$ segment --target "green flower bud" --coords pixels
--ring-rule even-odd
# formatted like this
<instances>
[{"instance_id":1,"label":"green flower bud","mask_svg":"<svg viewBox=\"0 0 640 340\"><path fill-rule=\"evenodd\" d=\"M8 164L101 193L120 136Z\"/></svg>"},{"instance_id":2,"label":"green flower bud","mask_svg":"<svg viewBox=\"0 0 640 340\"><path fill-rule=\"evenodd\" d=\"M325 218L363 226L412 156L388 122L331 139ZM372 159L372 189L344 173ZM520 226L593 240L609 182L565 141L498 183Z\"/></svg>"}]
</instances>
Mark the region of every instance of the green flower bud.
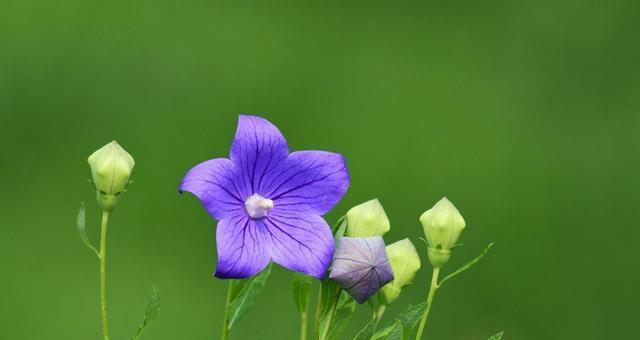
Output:
<instances>
[{"instance_id":1,"label":"green flower bud","mask_svg":"<svg viewBox=\"0 0 640 340\"><path fill-rule=\"evenodd\" d=\"M113 209L117 203L117 196L124 191L129 182L130 175L135 164L133 157L114 140L93 153L88 159L88 163L91 169L93 181L96 187L98 204L105 210L109 211Z\"/></svg>"},{"instance_id":2,"label":"green flower bud","mask_svg":"<svg viewBox=\"0 0 640 340\"><path fill-rule=\"evenodd\" d=\"M390 230L390 223L383 208L377 198L358 205L349 210L346 215L347 219L347 226L346 235L350 237L362 237L381 236Z\"/></svg>"},{"instance_id":3,"label":"green flower bud","mask_svg":"<svg viewBox=\"0 0 640 340\"><path fill-rule=\"evenodd\" d=\"M428 253L429 259L433 266L438 268L448 261L450 253L450 249L455 246L463 229L465 228L465 221L456 207L445 197L439 201L429 210L422 214L420 218L429 247Z\"/></svg>"},{"instance_id":4,"label":"green flower bud","mask_svg":"<svg viewBox=\"0 0 640 340\"><path fill-rule=\"evenodd\" d=\"M394 276L394 280L381 289L381 295L385 304L390 304L396 300L401 292L401 288L411 283L421 266L421 262L415 247L409 239L403 239L387 246L386 250Z\"/></svg>"}]
</instances>

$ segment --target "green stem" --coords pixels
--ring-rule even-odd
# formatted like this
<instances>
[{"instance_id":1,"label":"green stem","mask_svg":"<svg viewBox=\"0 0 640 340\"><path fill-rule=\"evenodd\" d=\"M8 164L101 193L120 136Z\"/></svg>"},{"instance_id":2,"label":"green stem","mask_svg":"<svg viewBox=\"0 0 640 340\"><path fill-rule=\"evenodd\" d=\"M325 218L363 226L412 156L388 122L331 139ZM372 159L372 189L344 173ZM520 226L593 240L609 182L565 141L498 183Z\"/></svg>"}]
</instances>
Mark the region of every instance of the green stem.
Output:
<instances>
[{"instance_id":1,"label":"green stem","mask_svg":"<svg viewBox=\"0 0 640 340\"><path fill-rule=\"evenodd\" d=\"M307 323L308 325L307 314L308 314L306 310L305 311L301 313L301 323L300 336L300 340L306 340L307 338Z\"/></svg>"},{"instance_id":2,"label":"green stem","mask_svg":"<svg viewBox=\"0 0 640 340\"><path fill-rule=\"evenodd\" d=\"M232 308L231 300L234 284L235 281L232 278L229 282L228 292L227 295L225 312L222 333L221 340L227 340L229 335L229 324L231 313L231 306Z\"/></svg>"},{"instance_id":3,"label":"green stem","mask_svg":"<svg viewBox=\"0 0 640 340\"><path fill-rule=\"evenodd\" d=\"M387 305L381 304L378 309L376 313L375 312L376 321L376 325L379 323L386 310Z\"/></svg>"},{"instance_id":4,"label":"green stem","mask_svg":"<svg viewBox=\"0 0 640 340\"><path fill-rule=\"evenodd\" d=\"M325 338L329 324L323 332L323 336L324 337L320 338L320 332L322 313L323 313L324 301L323 299L328 297L323 297L322 290L322 282L318 291L318 293L314 318L312 339L316 340ZM337 242L339 238L343 235L346 229L346 215L342 215L338 220L333 226L332 231L335 235L334 236L335 241ZM333 308L331 318L333 317L333 311L334 313L337 302L332 306ZM338 300L340 295L341 291L339 291L338 296Z\"/></svg>"},{"instance_id":5,"label":"green stem","mask_svg":"<svg viewBox=\"0 0 640 340\"><path fill-rule=\"evenodd\" d=\"M318 295L316 303L316 308L314 317L313 332L313 339L318 339L321 314L322 310L323 303L322 288L322 284L321 284L318 290Z\"/></svg>"},{"instance_id":6,"label":"green stem","mask_svg":"<svg viewBox=\"0 0 640 340\"><path fill-rule=\"evenodd\" d=\"M322 340L326 339L331 328L335 314L338 302L339 302L342 293L342 289L339 289L335 299L333 302L329 312L329 318L320 338L318 339Z\"/></svg>"},{"instance_id":7,"label":"green stem","mask_svg":"<svg viewBox=\"0 0 640 340\"><path fill-rule=\"evenodd\" d=\"M103 209L101 228L101 236L99 256L100 278L100 291L101 305L102 327L103 334L104 340L109 340L108 320L107 311L106 282L106 250L107 232L107 228L110 212Z\"/></svg>"},{"instance_id":8,"label":"green stem","mask_svg":"<svg viewBox=\"0 0 640 340\"><path fill-rule=\"evenodd\" d=\"M427 320L430 309L437 289L438 289L438 277L440 268L434 268L433 271L431 283L427 299L427 302L425 310L421 319L420 325L415 340L421 340L422 336Z\"/></svg>"}]
</instances>

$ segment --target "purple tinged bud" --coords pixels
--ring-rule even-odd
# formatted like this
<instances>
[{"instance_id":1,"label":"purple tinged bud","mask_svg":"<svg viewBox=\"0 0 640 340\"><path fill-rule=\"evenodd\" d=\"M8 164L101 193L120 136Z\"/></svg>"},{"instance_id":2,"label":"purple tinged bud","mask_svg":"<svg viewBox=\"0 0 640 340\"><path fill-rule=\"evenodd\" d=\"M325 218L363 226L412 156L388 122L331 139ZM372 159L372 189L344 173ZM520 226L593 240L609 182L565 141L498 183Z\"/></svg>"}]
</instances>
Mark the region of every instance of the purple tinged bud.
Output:
<instances>
[{"instance_id":1,"label":"purple tinged bud","mask_svg":"<svg viewBox=\"0 0 640 340\"><path fill-rule=\"evenodd\" d=\"M389 282L393 280L393 273L387 255L383 239L379 236L359 238L344 237L340 238L334 257L333 263L329 277L333 280L359 303L363 303L372 295Z\"/></svg>"}]
</instances>

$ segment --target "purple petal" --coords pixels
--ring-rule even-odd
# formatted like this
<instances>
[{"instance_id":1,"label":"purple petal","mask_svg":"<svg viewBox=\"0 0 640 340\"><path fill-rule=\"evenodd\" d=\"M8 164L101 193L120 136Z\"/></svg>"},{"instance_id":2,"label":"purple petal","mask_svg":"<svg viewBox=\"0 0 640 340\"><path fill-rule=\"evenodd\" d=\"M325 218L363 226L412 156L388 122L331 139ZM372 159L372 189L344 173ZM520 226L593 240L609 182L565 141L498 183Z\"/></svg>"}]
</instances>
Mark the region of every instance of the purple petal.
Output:
<instances>
[{"instance_id":1,"label":"purple petal","mask_svg":"<svg viewBox=\"0 0 640 340\"><path fill-rule=\"evenodd\" d=\"M251 195L255 193L263 194L261 188L264 184L264 177L283 161L287 158L289 152L287 142L277 127L267 120L263 118L255 116L240 115L235 136L230 153L230 159L238 167L243 190Z\"/></svg>"},{"instance_id":2,"label":"purple petal","mask_svg":"<svg viewBox=\"0 0 640 340\"><path fill-rule=\"evenodd\" d=\"M185 175L179 188L180 192L186 191L194 194L201 200L206 209L215 219L220 220L231 214L235 214L240 211L244 211L244 195L240 189L236 174L235 166L229 159L219 158L206 161L195 166Z\"/></svg>"},{"instance_id":3,"label":"purple petal","mask_svg":"<svg viewBox=\"0 0 640 340\"><path fill-rule=\"evenodd\" d=\"M329 226L323 218L314 214L305 214L289 213L273 210L269 216L261 220L264 224L264 238L273 261L291 270L304 273L321 279L325 276L334 251L334 240Z\"/></svg>"},{"instance_id":4,"label":"purple petal","mask_svg":"<svg viewBox=\"0 0 640 340\"><path fill-rule=\"evenodd\" d=\"M307 210L322 215L332 209L340 200L349 186L349 176L343 155L324 151L298 151L290 154L288 158L276 169L267 175L264 182L269 184L264 187L265 196L274 201L274 206L289 210L303 211Z\"/></svg>"},{"instance_id":5,"label":"purple petal","mask_svg":"<svg viewBox=\"0 0 640 340\"><path fill-rule=\"evenodd\" d=\"M227 219L223 219L217 224L216 237L218 260L215 276L219 278L230 278L234 279L245 278L252 276L258 273L268 265L270 261L269 253L265 246L259 221L251 219L245 214L238 214Z\"/></svg>"},{"instance_id":6,"label":"purple petal","mask_svg":"<svg viewBox=\"0 0 640 340\"><path fill-rule=\"evenodd\" d=\"M331 269L330 278L337 282L339 286L349 293L359 304L364 302L384 285L393 280L392 270L389 263L382 237L376 236L377 237L356 238L344 237L340 238L335 254L333 264Z\"/></svg>"}]
</instances>

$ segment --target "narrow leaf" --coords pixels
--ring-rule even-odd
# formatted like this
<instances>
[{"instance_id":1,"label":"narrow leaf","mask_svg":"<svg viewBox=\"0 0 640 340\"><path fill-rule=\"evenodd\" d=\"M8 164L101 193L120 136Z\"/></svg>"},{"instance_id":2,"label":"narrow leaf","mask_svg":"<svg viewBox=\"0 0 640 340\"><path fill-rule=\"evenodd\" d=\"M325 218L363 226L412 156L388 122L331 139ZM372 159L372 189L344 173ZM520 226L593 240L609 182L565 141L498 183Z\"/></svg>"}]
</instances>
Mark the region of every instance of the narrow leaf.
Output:
<instances>
[{"instance_id":1,"label":"narrow leaf","mask_svg":"<svg viewBox=\"0 0 640 340\"><path fill-rule=\"evenodd\" d=\"M333 304L338 292L338 286L334 281L329 279L325 277L321 282L321 293L323 305L321 310L320 317L324 317ZM346 230L347 222L346 216L342 216L335 224L332 229L335 239L336 245L339 240L344 234Z\"/></svg>"},{"instance_id":2,"label":"narrow leaf","mask_svg":"<svg viewBox=\"0 0 640 340\"><path fill-rule=\"evenodd\" d=\"M90 249L99 257L99 253L95 247L91 243L86 233L86 211L84 203L81 203L78 213L76 221L76 225L81 239L86 246Z\"/></svg>"},{"instance_id":3,"label":"narrow leaf","mask_svg":"<svg viewBox=\"0 0 640 340\"><path fill-rule=\"evenodd\" d=\"M344 235L344 229L346 229L347 219L346 220L346 215L343 215L343 216L339 218L337 222L332 226L332 232L336 237L336 239ZM339 233L340 229L343 229L343 231Z\"/></svg>"},{"instance_id":4,"label":"narrow leaf","mask_svg":"<svg viewBox=\"0 0 640 340\"><path fill-rule=\"evenodd\" d=\"M504 332L500 332L490 337L488 340L501 340Z\"/></svg>"},{"instance_id":5,"label":"narrow leaf","mask_svg":"<svg viewBox=\"0 0 640 340\"><path fill-rule=\"evenodd\" d=\"M492 242L485 248L481 254L455 271L448 275L443 279L439 282L440 287L444 282L465 271L470 268L481 260L484 256L492 247L494 243Z\"/></svg>"},{"instance_id":6,"label":"narrow leaf","mask_svg":"<svg viewBox=\"0 0 640 340\"><path fill-rule=\"evenodd\" d=\"M295 273L292 282L292 290L294 301L299 312L302 313L306 313L308 306L311 293L312 280L310 276L299 273Z\"/></svg>"},{"instance_id":7,"label":"narrow leaf","mask_svg":"<svg viewBox=\"0 0 640 340\"><path fill-rule=\"evenodd\" d=\"M322 311L320 314L321 317L324 317L331 308L337 296L338 289L337 285L334 281L327 278L321 281L321 293L323 298L323 302Z\"/></svg>"},{"instance_id":8,"label":"narrow leaf","mask_svg":"<svg viewBox=\"0 0 640 340\"><path fill-rule=\"evenodd\" d=\"M160 303L161 295L158 288L154 285L152 287L148 302L143 321L138 328L136 333L132 339L135 340L139 339L148 323L156 319L160 308Z\"/></svg>"},{"instance_id":9,"label":"narrow leaf","mask_svg":"<svg viewBox=\"0 0 640 340\"><path fill-rule=\"evenodd\" d=\"M231 310L231 315L229 321L229 329L231 329L235 323L239 321L253 305L256 298L262 290L266 283L266 281L271 272L272 265L270 263L262 272L255 276L250 278L236 281L234 288L232 291Z\"/></svg>"}]
</instances>

